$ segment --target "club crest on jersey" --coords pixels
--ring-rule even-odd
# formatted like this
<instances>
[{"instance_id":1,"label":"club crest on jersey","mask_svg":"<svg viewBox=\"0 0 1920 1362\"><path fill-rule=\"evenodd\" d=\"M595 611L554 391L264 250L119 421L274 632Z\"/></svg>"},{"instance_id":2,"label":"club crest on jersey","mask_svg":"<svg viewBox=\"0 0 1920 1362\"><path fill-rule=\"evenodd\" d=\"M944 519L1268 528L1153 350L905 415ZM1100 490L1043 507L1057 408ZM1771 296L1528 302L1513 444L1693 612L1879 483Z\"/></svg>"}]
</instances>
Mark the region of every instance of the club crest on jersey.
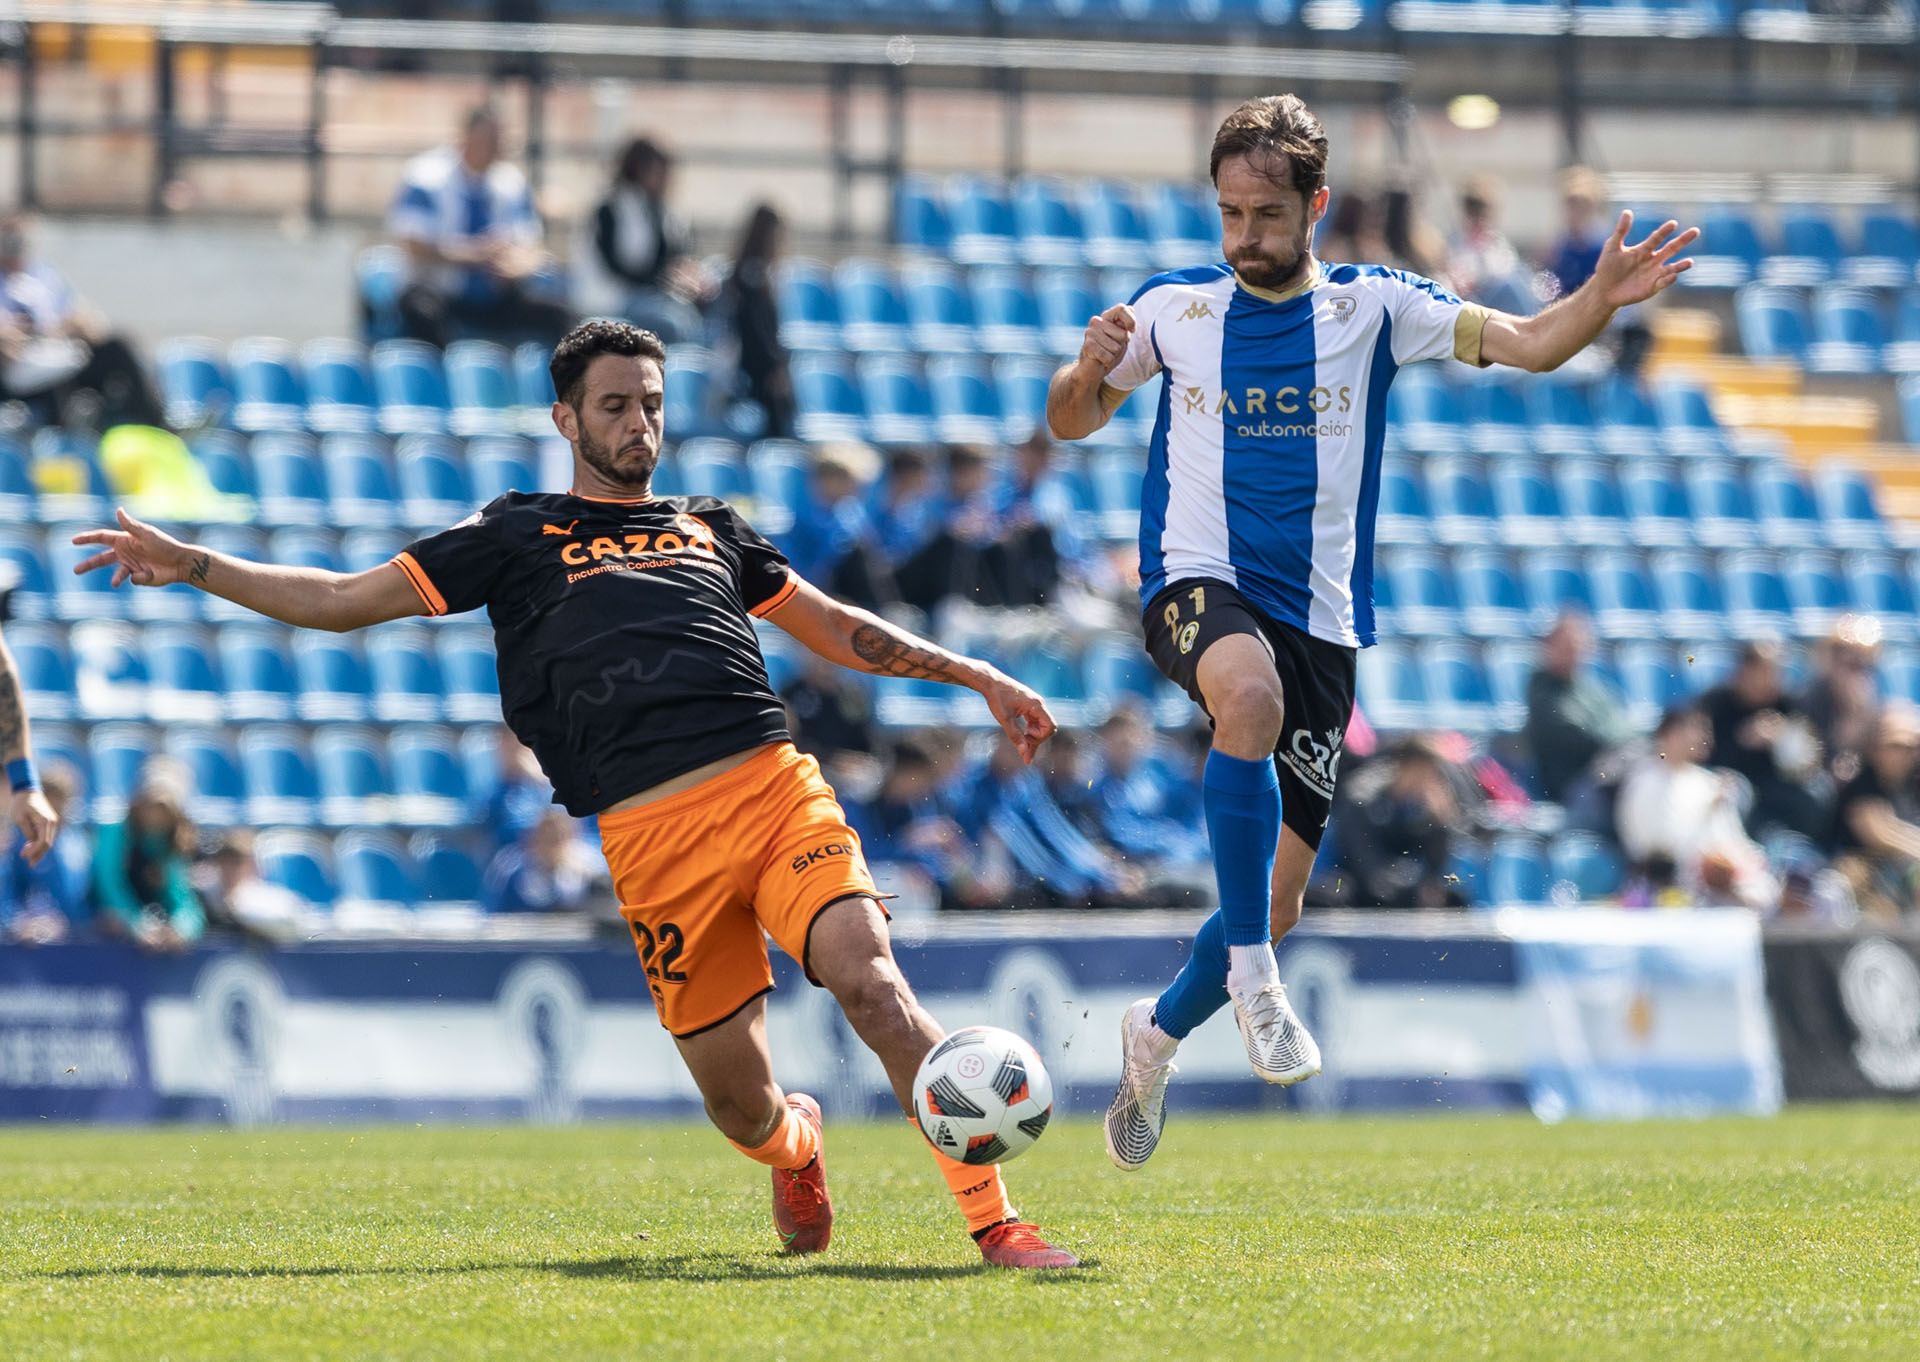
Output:
<instances>
[{"instance_id":1,"label":"club crest on jersey","mask_svg":"<svg viewBox=\"0 0 1920 1362\"><path fill-rule=\"evenodd\" d=\"M1341 295L1329 298L1329 310L1334 320L1341 323L1349 323L1357 309L1357 302L1353 297Z\"/></svg>"},{"instance_id":2,"label":"club crest on jersey","mask_svg":"<svg viewBox=\"0 0 1920 1362\"><path fill-rule=\"evenodd\" d=\"M1215 317L1209 301L1204 300L1194 300L1179 316L1178 320L1190 320Z\"/></svg>"}]
</instances>

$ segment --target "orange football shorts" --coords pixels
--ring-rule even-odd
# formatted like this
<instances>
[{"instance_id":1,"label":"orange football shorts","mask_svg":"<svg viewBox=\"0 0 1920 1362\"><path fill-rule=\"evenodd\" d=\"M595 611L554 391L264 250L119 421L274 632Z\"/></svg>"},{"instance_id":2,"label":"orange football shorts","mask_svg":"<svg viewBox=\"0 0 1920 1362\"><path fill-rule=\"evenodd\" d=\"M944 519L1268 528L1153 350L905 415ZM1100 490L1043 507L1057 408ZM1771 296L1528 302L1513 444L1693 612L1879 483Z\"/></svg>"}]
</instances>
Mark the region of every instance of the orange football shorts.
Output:
<instances>
[{"instance_id":1,"label":"orange football shorts","mask_svg":"<svg viewBox=\"0 0 1920 1362\"><path fill-rule=\"evenodd\" d=\"M879 896L856 837L815 759L784 742L765 747L742 764L677 795L599 818L602 846L625 919L633 935L661 1023L675 1037L689 1037L727 1020L773 987L767 936L804 967L811 926L823 908L846 896Z\"/></svg>"}]
</instances>

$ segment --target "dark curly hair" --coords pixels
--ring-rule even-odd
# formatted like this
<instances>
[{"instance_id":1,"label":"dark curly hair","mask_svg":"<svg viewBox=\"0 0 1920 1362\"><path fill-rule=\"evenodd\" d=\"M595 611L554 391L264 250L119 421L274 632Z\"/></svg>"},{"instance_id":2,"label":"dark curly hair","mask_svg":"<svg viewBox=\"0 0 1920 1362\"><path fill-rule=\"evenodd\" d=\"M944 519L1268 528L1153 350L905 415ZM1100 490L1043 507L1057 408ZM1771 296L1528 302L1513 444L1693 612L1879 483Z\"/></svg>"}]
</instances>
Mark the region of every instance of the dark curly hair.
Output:
<instances>
[{"instance_id":1,"label":"dark curly hair","mask_svg":"<svg viewBox=\"0 0 1920 1362\"><path fill-rule=\"evenodd\" d=\"M607 354L649 358L664 366L666 347L656 334L623 321L595 318L580 323L567 333L555 348L549 366L554 389L560 400L577 410L582 400L586 370L595 358Z\"/></svg>"},{"instance_id":2,"label":"dark curly hair","mask_svg":"<svg viewBox=\"0 0 1920 1362\"><path fill-rule=\"evenodd\" d=\"M1274 177L1305 197L1311 197L1325 182L1329 148L1325 126L1297 95L1284 94L1252 98L1231 112L1218 129L1211 149L1210 176L1217 186L1221 164L1231 157L1264 153L1284 162L1284 169Z\"/></svg>"}]
</instances>

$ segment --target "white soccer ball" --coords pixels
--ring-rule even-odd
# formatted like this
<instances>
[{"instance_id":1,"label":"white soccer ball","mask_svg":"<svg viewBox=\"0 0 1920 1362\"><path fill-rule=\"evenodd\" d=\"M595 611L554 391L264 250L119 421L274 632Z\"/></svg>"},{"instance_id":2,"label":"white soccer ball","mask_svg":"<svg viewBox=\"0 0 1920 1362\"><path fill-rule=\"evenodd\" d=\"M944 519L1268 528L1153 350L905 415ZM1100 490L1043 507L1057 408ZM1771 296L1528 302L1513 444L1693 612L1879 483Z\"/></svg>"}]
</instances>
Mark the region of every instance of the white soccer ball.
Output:
<instances>
[{"instance_id":1,"label":"white soccer ball","mask_svg":"<svg viewBox=\"0 0 1920 1362\"><path fill-rule=\"evenodd\" d=\"M1035 1050L1027 1041L1008 1031L986 1025L955 1030L930 1051L916 1074L913 1093L915 1115L926 1138L941 1153L966 1164L996 1164L1010 1159L1030 1148L1042 1134L1052 1114L1053 1090L1051 1079Z\"/></svg>"}]
</instances>

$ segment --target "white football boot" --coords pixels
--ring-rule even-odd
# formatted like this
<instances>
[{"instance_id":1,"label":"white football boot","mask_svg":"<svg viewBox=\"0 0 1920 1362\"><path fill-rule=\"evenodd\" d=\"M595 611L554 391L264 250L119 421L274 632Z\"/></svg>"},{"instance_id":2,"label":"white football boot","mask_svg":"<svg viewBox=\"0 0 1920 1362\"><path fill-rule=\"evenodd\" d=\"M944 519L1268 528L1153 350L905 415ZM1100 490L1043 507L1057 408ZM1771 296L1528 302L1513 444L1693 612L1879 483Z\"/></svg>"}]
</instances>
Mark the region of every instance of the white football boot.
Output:
<instances>
[{"instance_id":1,"label":"white football boot","mask_svg":"<svg viewBox=\"0 0 1920 1362\"><path fill-rule=\"evenodd\" d=\"M1272 982L1244 995L1230 994L1236 1019L1254 1074L1266 1082L1284 1087L1312 1077L1321 1072L1322 1060L1318 1045L1290 1006L1284 984Z\"/></svg>"},{"instance_id":2,"label":"white football boot","mask_svg":"<svg viewBox=\"0 0 1920 1362\"><path fill-rule=\"evenodd\" d=\"M1120 1084L1107 1113L1104 1124L1106 1145L1111 1161L1122 1170L1133 1171L1142 1167L1154 1153L1165 1121L1165 1093L1174 1071L1171 1048L1162 1053L1148 1032L1157 999L1144 998L1131 1005L1123 1015L1121 1029L1123 1068Z\"/></svg>"}]
</instances>

